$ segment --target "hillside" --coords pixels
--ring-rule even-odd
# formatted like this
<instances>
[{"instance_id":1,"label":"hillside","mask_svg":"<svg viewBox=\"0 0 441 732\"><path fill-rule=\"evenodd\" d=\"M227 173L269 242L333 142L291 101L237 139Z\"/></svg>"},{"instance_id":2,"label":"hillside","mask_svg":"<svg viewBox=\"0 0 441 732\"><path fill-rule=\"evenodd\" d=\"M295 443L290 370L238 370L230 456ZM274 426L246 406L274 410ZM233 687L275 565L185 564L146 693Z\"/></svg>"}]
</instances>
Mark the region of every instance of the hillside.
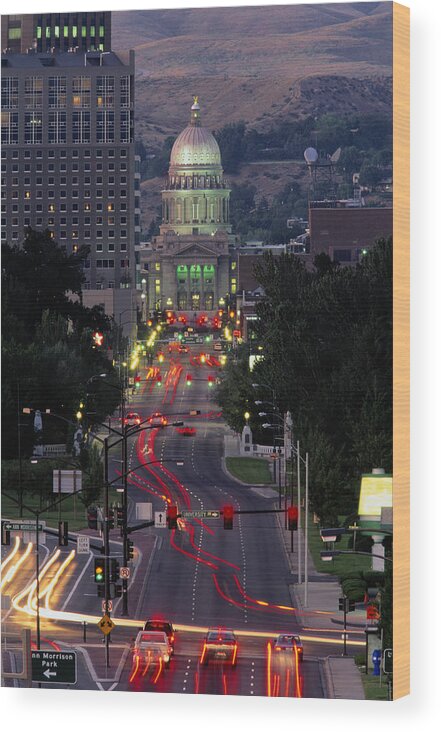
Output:
<instances>
[{"instance_id":1,"label":"hillside","mask_svg":"<svg viewBox=\"0 0 441 732\"><path fill-rule=\"evenodd\" d=\"M245 121L247 126L263 133L282 121L293 121L310 115L319 116L327 112L391 114L392 31L391 3L365 3L161 10L118 12L113 13L113 46L115 50L136 49L136 135L150 152L157 152L168 135L176 135L186 126L193 94L199 95L204 125L215 131L229 122ZM159 198L160 180L143 182L143 212L144 226L150 221ZM286 175L272 181L272 190L277 191L286 181ZM259 175L263 184L268 183L264 167ZM238 179L249 179L250 172L241 171Z\"/></svg>"}]
</instances>

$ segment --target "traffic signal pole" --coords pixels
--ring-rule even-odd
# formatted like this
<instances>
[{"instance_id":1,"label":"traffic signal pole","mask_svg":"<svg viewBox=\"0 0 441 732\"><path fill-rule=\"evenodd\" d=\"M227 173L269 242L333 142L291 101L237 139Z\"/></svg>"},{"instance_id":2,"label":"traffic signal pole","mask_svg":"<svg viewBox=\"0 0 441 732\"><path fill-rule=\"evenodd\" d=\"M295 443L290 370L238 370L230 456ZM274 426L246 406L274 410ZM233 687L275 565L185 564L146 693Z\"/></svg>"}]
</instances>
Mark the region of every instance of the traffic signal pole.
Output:
<instances>
[{"instance_id":1,"label":"traffic signal pole","mask_svg":"<svg viewBox=\"0 0 441 732\"><path fill-rule=\"evenodd\" d=\"M105 594L105 614L110 615L109 603L110 597L110 560L109 555L110 551L109 534L109 491L108 468L108 455L109 451L108 442L108 437L104 437L104 444L104 538L104 542ZM109 651L110 649L110 633L105 634L105 650L106 668L110 667Z\"/></svg>"},{"instance_id":2,"label":"traffic signal pole","mask_svg":"<svg viewBox=\"0 0 441 732\"><path fill-rule=\"evenodd\" d=\"M123 566L127 568L128 564L127 540L128 538L128 451L126 427L124 424L121 430L123 430L124 438L122 441L123 461L123 473L122 516L123 522L122 527L123 549ZM123 577L122 582L122 616L128 616L128 581L127 577Z\"/></svg>"}]
</instances>

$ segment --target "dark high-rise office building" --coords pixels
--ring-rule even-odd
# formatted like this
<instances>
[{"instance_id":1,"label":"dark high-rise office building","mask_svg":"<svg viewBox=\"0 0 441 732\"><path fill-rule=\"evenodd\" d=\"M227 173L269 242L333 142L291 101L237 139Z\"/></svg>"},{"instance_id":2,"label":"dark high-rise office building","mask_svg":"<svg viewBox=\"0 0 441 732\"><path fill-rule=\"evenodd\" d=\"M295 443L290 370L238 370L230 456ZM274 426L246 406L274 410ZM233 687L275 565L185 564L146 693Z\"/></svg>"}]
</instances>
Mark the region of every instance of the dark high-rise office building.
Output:
<instances>
[{"instance_id":1,"label":"dark high-rise office building","mask_svg":"<svg viewBox=\"0 0 441 732\"><path fill-rule=\"evenodd\" d=\"M96 12L50 13L41 14L7 15L2 16L1 47L3 52L24 53L31 49L40 52L53 51L66 51L76 48L81 51L92 50L111 51L111 11L98 11Z\"/></svg>"},{"instance_id":2,"label":"dark high-rise office building","mask_svg":"<svg viewBox=\"0 0 441 732\"><path fill-rule=\"evenodd\" d=\"M90 245L90 256L85 270L86 280L85 290L90 292L88 299L93 302L92 291L99 291L96 302L115 301L118 291L135 289L135 244L139 235L139 173L135 172L134 129L134 51L124 54L76 51L54 53L2 54L1 105L2 110L1 135L1 193L2 241L14 246L22 241L27 226L51 231L55 240L69 252L82 244ZM115 292L104 297L103 290Z\"/></svg>"}]
</instances>

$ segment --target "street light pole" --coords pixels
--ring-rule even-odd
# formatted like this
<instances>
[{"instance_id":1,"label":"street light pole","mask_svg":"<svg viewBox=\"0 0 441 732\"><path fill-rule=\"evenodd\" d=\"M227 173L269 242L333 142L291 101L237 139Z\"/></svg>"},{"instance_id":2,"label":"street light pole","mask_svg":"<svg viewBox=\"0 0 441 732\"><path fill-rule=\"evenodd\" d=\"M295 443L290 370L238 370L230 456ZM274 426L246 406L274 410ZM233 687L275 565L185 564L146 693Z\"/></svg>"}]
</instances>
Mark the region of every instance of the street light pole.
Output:
<instances>
[{"instance_id":1,"label":"street light pole","mask_svg":"<svg viewBox=\"0 0 441 732\"><path fill-rule=\"evenodd\" d=\"M308 538L309 518L308 514L309 510L309 455L307 451L305 459L305 526L304 535L305 543L304 550L305 554L304 559L304 605L308 607Z\"/></svg>"},{"instance_id":2,"label":"street light pole","mask_svg":"<svg viewBox=\"0 0 441 732\"><path fill-rule=\"evenodd\" d=\"M301 550L301 535L300 531L301 527L301 493L300 460L300 445L299 440L297 440L296 455L297 477L297 491L298 519L298 530L297 534L298 546L298 584L300 585L302 582Z\"/></svg>"},{"instance_id":3,"label":"street light pole","mask_svg":"<svg viewBox=\"0 0 441 732\"><path fill-rule=\"evenodd\" d=\"M127 568L128 560L127 548L128 530L128 472L128 458L126 426L123 424L122 429L124 435L124 439L122 440L123 462L123 476L122 513L123 523L122 527L123 549L123 566ZM128 616L128 581L127 577L123 577L122 582L122 616Z\"/></svg>"}]
</instances>

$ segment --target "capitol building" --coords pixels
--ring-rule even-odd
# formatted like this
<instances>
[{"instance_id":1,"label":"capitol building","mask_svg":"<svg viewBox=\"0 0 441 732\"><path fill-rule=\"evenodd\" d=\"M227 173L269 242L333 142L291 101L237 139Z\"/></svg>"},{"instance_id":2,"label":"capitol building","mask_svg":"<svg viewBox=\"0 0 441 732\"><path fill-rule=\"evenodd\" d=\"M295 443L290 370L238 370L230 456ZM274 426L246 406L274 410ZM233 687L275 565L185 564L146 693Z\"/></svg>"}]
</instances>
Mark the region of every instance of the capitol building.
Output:
<instances>
[{"instance_id":1,"label":"capitol building","mask_svg":"<svg viewBox=\"0 0 441 732\"><path fill-rule=\"evenodd\" d=\"M230 295L236 296L237 286L237 263L234 254L234 239L229 221L229 204L230 190L224 177L219 146L213 135L201 125L200 107L196 96L191 109L189 125L179 134L172 148L168 175L162 193L162 222L159 235L153 238L150 247L141 252L140 263L148 310L169 309L192 318L202 314L211 315L226 302Z\"/></svg>"}]
</instances>

